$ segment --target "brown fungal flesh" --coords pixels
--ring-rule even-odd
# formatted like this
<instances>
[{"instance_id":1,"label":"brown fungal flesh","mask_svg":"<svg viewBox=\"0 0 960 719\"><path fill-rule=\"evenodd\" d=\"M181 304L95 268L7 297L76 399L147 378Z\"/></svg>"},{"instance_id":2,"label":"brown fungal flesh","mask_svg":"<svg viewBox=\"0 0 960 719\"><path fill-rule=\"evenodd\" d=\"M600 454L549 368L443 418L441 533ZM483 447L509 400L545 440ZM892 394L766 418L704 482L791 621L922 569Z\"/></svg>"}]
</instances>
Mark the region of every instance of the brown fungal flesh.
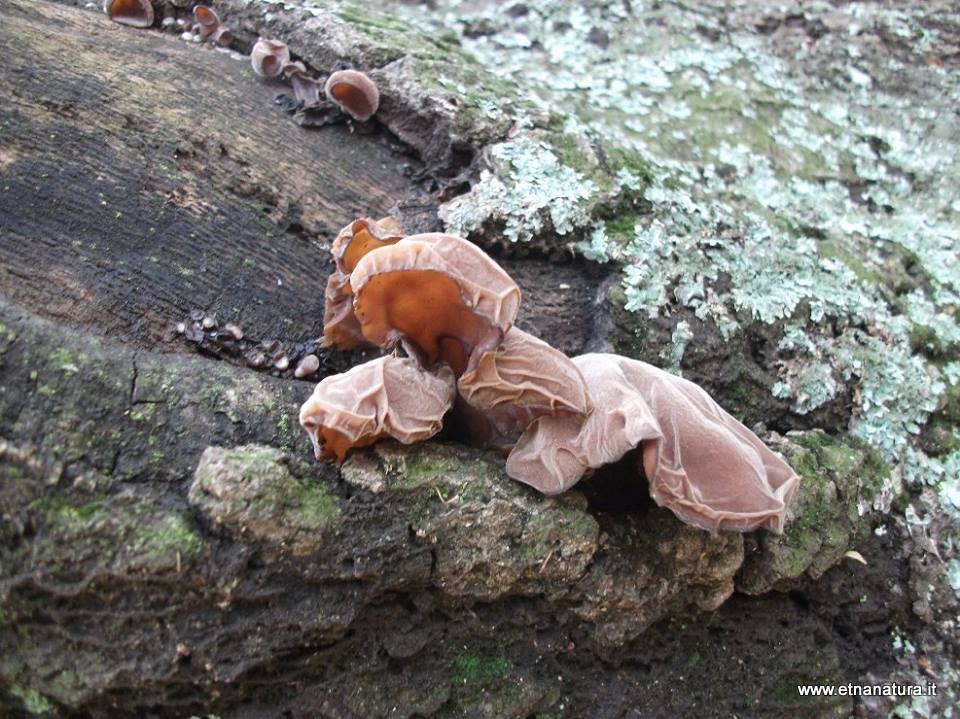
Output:
<instances>
[{"instance_id":1,"label":"brown fungal flesh","mask_svg":"<svg viewBox=\"0 0 960 719\"><path fill-rule=\"evenodd\" d=\"M280 70L283 76L290 82L294 92L294 97L306 108L314 107L320 104L320 91L322 83L308 75L305 65L299 61L285 63Z\"/></svg>"},{"instance_id":2,"label":"brown fungal flesh","mask_svg":"<svg viewBox=\"0 0 960 719\"><path fill-rule=\"evenodd\" d=\"M316 387L312 395L301 407L299 420L311 437L317 459L342 462L350 448L367 446L387 437L409 444L428 439L441 429L443 416L452 406L455 395L455 380L449 368L441 368L435 373L425 371L412 359L387 355L357 366L345 373L324 378Z\"/></svg>"},{"instance_id":3,"label":"brown fungal flesh","mask_svg":"<svg viewBox=\"0 0 960 719\"><path fill-rule=\"evenodd\" d=\"M213 9L207 6L201 5L196 5L193 10L193 14L195 19L201 26L209 28L216 28L220 23L219 17Z\"/></svg>"},{"instance_id":4,"label":"brown fungal flesh","mask_svg":"<svg viewBox=\"0 0 960 719\"><path fill-rule=\"evenodd\" d=\"M222 26L218 26L211 36L211 41L222 47L227 47L234 41L234 36L232 32L229 28Z\"/></svg>"},{"instance_id":5,"label":"brown fungal flesh","mask_svg":"<svg viewBox=\"0 0 960 719\"><path fill-rule=\"evenodd\" d=\"M251 64L255 73L263 77L274 78L281 74L285 66L290 63L290 54L287 45L280 41L263 38L259 38L251 50Z\"/></svg>"},{"instance_id":6,"label":"brown fungal flesh","mask_svg":"<svg viewBox=\"0 0 960 719\"><path fill-rule=\"evenodd\" d=\"M331 251L338 270L346 274L350 274L362 258L371 251L400 241L403 237L403 230L394 218L389 216L377 221L366 218L358 219L342 230L331 246Z\"/></svg>"},{"instance_id":7,"label":"brown fungal flesh","mask_svg":"<svg viewBox=\"0 0 960 719\"><path fill-rule=\"evenodd\" d=\"M145 28L152 26L154 21L154 10L149 0L104 0L104 11L112 21L132 27Z\"/></svg>"},{"instance_id":8,"label":"brown fungal flesh","mask_svg":"<svg viewBox=\"0 0 960 719\"><path fill-rule=\"evenodd\" d=\"M308 76L304 73L293 73L289 78L294 93L294 97L306 108L317 107L321 101L320 93L321 83L317 80Z\"/></svg>"},{"instance_id":9,"label":"brown fungal flesh","mask_svg":"<svg viewBox=\"0 0 960 719\"><path fill-rule=\"evenodd\" d=\"M193 10L193 14L197 24L194 29L202 39L215 38L215 42L221 43L217 35L222 35L221 30L219 17L212 8L202 5L196 5ZM227 31L228 38L226 43L228 45L233 36Z\"/></svg>"},{"instance_id":10,"label":"brown fungal flesh","mask_svg":"<svg viewBox=\"0 0 960 719\"><path fill-rule=\"evenodd\" d=\"M750 531L761 527L777 533L782 532L788 504L796 489L799 478L789 465L747 428L723 410L701 387L650 365L616 355L588 354L573 359L587 382L596 410L582 423L561 415L543 416L530 425L507 459L507 474L550 494L560 493L577 482L586 471L616 461L633 448L642 448L642 464L652 498L688 523L710 530Z\"/></svg>"},{"instance_id":11,"label":"brown fungal flesh","mask_svg":"<svg viewBox=\"0 0 960 719\"><path fill-rule=\"evenodd\" d=\"M458 376L473 369L482 355L498 346L515 319L520 300L519 289L506 273L481 250L467 241L451 235L433 233L412 236L367 254L358 262L349 280L354 294L354 310L366 339L386 349L400 343L426 367L447 362Z\"/></svg>"},{"instance_id":12,"label":"brown fungal flesh","mask_svg":"<svg viewBox=\"0 0 960 719\"><path fill-rule=\"evenodd\" d=\"M429 270L411 270L400 273L385 273L369 279L363 289L363 296L354 298L354 307L364 335L373 341L384 338L376 343L389 346L402 338L412 343L415 348L415 353L426 367L431 367L440 362L448 363L459 374L466 370L472 349L493 333L499 338L498 330L482 317L474 313L462 302L459 286L455 280L441 272Z\"/></svg>"},{"instance_id":13,"label":"brown fungal flesh","mask_svg":"<svg viewBox=\"0 0 960 719\"><path fill-rule=\"evenodd\" d=\"M353 294L350 284L350 273L361 258L369 252L399 241L402 237L402 229L395 219L389 216L376 221L367 218L354 221L342 229L330 247L336 266L335 271L328 277L324 298L324 336L320 344L325 347L334 346L343 351L371 344L364 336L353 309Z\"/></svg>"},{"instance_id":14,"label":"brown fungal flesh","mask_svg":"<svg viewBox=\"0 0 960 719\"><path fill-rule=\"evenodd\" d=\"M354 313L352 292L349 287L349 276L335 271L329 275L324 295L324 334L320 343L322 347L335 347L341 350L348 350L371 345L364 336L359 322Z\"/></svg>"},{"instance_id":15,"label":"brown fungal flesh","mask_svg":"<svg viewBox=\"0 0 960 719\"><path fill-rule=\"evenodd\" d=\"M498 347L482 356L473 370L462 375L458 381L458 392L462 401L456 405L457 417L471 442L477 446L508 449L534 420L546 414L564 414L583 419L593 409L584 380L578 369L566 355L535 337L513 326Z\"/></svg>"},{"instance_id":16,"label":"brown fungal flesh","mask_svg":"<svg viewBox=\"0 0 960 719\"><path fill-rule=\"evenodd\" d=\"M324 89L328 98L357 120L364 122L370 119L376 112L379 106L379 91L375 83L365 74L357 70L347 69L334 72L328 78Z\"/></svg>"}]
</instances>

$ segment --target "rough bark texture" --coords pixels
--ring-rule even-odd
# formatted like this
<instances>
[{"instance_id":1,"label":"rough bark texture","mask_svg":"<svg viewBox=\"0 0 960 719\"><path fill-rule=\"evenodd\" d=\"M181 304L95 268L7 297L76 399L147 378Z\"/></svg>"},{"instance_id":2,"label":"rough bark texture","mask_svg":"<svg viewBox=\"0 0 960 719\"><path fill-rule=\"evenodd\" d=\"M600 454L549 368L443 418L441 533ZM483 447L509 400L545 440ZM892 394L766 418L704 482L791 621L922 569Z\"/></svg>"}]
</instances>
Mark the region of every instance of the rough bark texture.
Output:
<instances>
[{"instance_id":1,"label":"rough bark texture","mask_svg":"<svg viewBox=\"0 0 960 719\"><path fill-rule=\"evenodd\" d=\"M166 716L282 697L308 714L373 716L439 712L523 716L556 703L558 690L533 661L529 643L545 642L559 652L618 659L629 642L658 619L695 609L715 610L730 594L744 555L741 535L707 533L685 526L667 512L637 505L628 513L610 511L575 492L553 501L506 479L501 459L455 445L427 444L413 450L387 445L349 459L338 483L335 471L306 463L307 443L292 421L310 387L199 358L149 354L78 336L65 342L60 327L5 304L2 317L3 429L1 505L4 509L2 675L19 686L36 687L57 706L105 716L151 710ZM786 569L752 561L752 582L797 577L816 558L835 561L816 548ZM394 668L386 687L370 684L385 662ZM497 699L475 704L480 685ZM593 486L602 491L617 478L599 476ZM833 552L848 544L842 531Z\"/></svg>"},{"instance_id":2,"label":"rough bark texture","mask_svg":"<svg viewBox=\"0 0 960 719\"><path fill-rule=\"evenodd\" d=\"M247 64L224 54L186 45L175 36L132 32L94 15L29 3L4 5L4 42L14 49L2 78L4 190L1 194L3 284L8 298L55 318L97 328L115 338L151 345L167 338L171 320L199 307L266 337L282 336L297 341L315 338L321 325L322 297L315 286L330 270L329 254L312 237L330 237L356 214L382 214L409 191L410 183L388 145L374 138L351 135L345 126L306 135L274 106L272 97L283 88L258 81Z\"/></svg>"},{"instance_id":3,"label":"rough bark texture","mask_svg":"<svg viewBox=\"0 0 960 719\"><path fill-rule=\"evenodd\" d=\"M340 226L358 215L383 215L392 208L418 230L434 222L437 199L466 181L483 146L510 128L455 108L417 79L416 63L435 63L457 77L478 72L440 40L410 41L379 27L289 8L266 21L256 4L226 2L243 44L267 24L315 68L345 57L372 70L383 91L382 120L366 130L300 128L272 104L279 87L256 80L246 62L154 32L123 29L90 12L18 0L0 6L0 41L8 50L0 87L0 495L0 713L78 716L452 716L487 717L672 715L835 715L850 711L850 700L797 700L794 685L885 671L888 627L910 622L906 598L888 602L884 587L905 580L903 566L885 557L892 539L870 535L869 498L889 472L863 445L810 431L777 442L804 479L794 521L783 538L701 532L652 506L624 463L606 468L560 499L546 499L506 478L500 456L468 449L451 436L410 449L388 443L352 456L341 470L314 463L295 416L313 384L291 380L291 370L254 371L247 358L274 339L292 360L313 349L321 330L323 283L332 266L326 247ZM569 353L616 340L599 268L527 257L502 262L525 293L519 325ZM187 327L186 341L173 328L193 311L243 327L243 340ZM872 565L829 569L866 536ZM350 365L357 356L325 354L318 377ZM730 596L790 589L761 597Z\"/></svg>"}]
</instances>

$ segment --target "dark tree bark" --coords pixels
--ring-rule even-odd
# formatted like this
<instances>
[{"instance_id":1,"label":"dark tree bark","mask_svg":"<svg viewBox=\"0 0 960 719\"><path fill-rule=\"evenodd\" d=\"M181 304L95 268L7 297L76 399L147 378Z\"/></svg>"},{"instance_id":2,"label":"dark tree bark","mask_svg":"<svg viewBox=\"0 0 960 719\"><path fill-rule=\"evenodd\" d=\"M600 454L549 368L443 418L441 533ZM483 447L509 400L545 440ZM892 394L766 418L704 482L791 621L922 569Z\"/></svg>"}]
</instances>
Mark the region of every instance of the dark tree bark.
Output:
<instances>
[{"instance_id":1,"label":"dark tree bark","mask_svg":"<svg viewBox=\"0 0 960 719\"><path fill-rule=\"evenodd\" d=\"M5 3L0 37L10 50L0 83L2 135L0 143L2 241L0 245L0 280L6 297L40 314L149 347L168 339L172 321L199 307L260 337L304 341L322 334L322 287L331 264L322 244L356 216L381 216L414 189L403 168L417 163L399 156L382 137L351 133L345 124L310 133L289 120L272 101L288 87L259 80L244 61L155 32L134 32L97 16L41 3Z\"/></svg>"}]
</instances>

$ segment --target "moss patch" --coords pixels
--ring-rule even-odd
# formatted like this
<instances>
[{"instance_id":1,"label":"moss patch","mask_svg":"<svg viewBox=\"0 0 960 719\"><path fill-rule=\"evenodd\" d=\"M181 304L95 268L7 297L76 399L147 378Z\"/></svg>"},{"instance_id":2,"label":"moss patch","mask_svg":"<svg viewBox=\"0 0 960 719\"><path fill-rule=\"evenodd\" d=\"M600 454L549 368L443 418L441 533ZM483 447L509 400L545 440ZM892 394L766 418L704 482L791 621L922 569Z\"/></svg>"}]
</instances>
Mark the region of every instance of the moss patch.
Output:
<instances>
[{"instance_id":1,"label":"moss patch","mask_svg":"<svg viewBox=\"0 0 960 719\"><path fill-rule=\"evenodd\" d=\"M469 653L463 653L456 656L453 663L456 681L463 683L496 680L505 676L512 666L510 660L505 656L488 657Z\"/></svg>"},{"instance_id":2,"label":"moss patch","mask_svg":"<svg viewBox=\"0 0 960 719\"><path fill-rule=\"evenodd\" d=\"M185 516L181 514L174 514L154 523L136 527L133 532L132 550L144 554L151 559L174 558L178 552L182 559L195 557L202 547L202 540Z\"/></svg>"},{"instance_id":3,"label":"moss patch","mask_svg":"<svg viewBox=\"0 0 960 719\"><path fill-rule=\"evenodd\" d=\"M33 689L16 684L13 684L8 691L9 695L17 698L22 702L24 711L33 716L41 716L53 713L55 708L53 704L40 693Z\"/></svg>"},{"instance_id":4,"label":"moss patch","mask_svg":"<svg viewBox=\"0 0 960 719\"><path fill-rule=\"evenodd\" d=\"M157 498L152 495L142 496L133 490L111 496L99 495L92 501L75 503L69 495L57 494L37 499L28 505L28 510L35 518L38 534L30 549L33 562L53 568L73 568L89 563L118 572L145 569L158 572L167 571L196 556L202 547L202 540L186 514L156 508ZM65 553L62 546L70 547Z\"/></svg>"},{"instance_id":5,"label":"moss patch","mask_svg":"<svg viewBox=\"0 0 960 719\"><path fill-rule=\"evenodd\" d=\"M57 495L36 499L27 507L31 511L40 513L43 517L46 524L55 531L72 535L88 531L100 520L105 516L103 499L79 505L74 505L65 497Z\"/></svg>"},{"instance_id":6,"label":"moss patch","mask_svg":"<svg viewBox=\"0 0 960 719\"><path fill-rule=\"evenodd\" d=\"M312 475L312 467L292 460L282 450L262 445L248 445L232 448L209 447L203 453L188 494L189 501L213 522L229 530L277 547L288 546L296 553L309 553L323 546L326 538L338 532L341 520L340 499L327 485Z\"/></svg>"},{"instance_id":7,"label":"moss patch","mask_svg":"<svg viewBox=\"0 0 960 719\"><path fill-rule=\"evenodd\" d=\"M782 536L764 534L760 539L761 552L749 553L738 578L739 588L751 593L767 591L781 582L806 574L815 579L840 559L846 551L867 535L870 528L869 508L873 499L891 480L890 470L874 451L858 439L847 436L835 437L818 431L791 434L792 445L787 450L788 459L801 478L799 488L792 507L793 517Z\"/></svg>"},{"instance_id":8,"label":"moss patch","mask_svg":"<svg viewBox=\"0 0 960 719\"><path fill-rule=\"evenodd\" d=\"M295 511L303 525L312 529L324 529L336 526L340 512L338 498L331 493L326 487L318 483L301 481L296 489L299 495L296 499L296 507Z\"/></svg>"}]
</instances>

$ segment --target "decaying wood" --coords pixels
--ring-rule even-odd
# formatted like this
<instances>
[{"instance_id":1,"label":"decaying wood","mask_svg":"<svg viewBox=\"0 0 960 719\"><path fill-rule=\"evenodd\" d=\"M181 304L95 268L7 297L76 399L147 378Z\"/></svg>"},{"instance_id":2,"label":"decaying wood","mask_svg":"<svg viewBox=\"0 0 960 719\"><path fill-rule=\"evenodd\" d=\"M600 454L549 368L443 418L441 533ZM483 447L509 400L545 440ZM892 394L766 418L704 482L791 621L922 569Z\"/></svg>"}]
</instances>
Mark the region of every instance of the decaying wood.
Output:
<instances>
[{"instance_id":1,"label":"decaying wood","mask_svg":"<svg viewBox=\"0 0 960 719\"><path fill-rule=\"evenodd\" d=\"M353 133L344 125L309 132L294 124L272 101L275 95L290 88L255 77L248 61L180 40L178 36L131 30L95 14L41 3L11 2L0 7L0 42L9 49L1 79L0 138L0 280L5 296L46 316L148 346L169 338L170 324L198 307L259 337L301 341L318 337L322 330L322 284L331 266L324 244L355 216L384 215L394 203L414 192L403 168L417 163L398 155L383 138Z\"/></svg>"},{"instance_id":2,"label":"decaying wood","mask_svg":"<svg viewBox=\"0 0 960 719\"><path fill-rule=\"evenodd\" d=\"M384 216L398 202L416 200L423 192L409 177L421 168L415 154L382 128L368 135L338 125L311 131L298 126L275 105L274 97L290 87L256 77L247 60L181 40L176 36L121 27L96 14L48 4L16 0L0 7L0 42L10 48L0 83L0 191L0 286L5 297L50 318L145 347L184 349L173 337L173 326L195 308L240 326L250 338L299 343L322 335L323 284L332 267L327 247L341 227L358 216ZM567 351L579 351L589 338L591 293L585 290L585 277L574 269L516 260L507 269L531 279L524 287L530 308L521 322Z\"/></svg>"}]
</instances>

